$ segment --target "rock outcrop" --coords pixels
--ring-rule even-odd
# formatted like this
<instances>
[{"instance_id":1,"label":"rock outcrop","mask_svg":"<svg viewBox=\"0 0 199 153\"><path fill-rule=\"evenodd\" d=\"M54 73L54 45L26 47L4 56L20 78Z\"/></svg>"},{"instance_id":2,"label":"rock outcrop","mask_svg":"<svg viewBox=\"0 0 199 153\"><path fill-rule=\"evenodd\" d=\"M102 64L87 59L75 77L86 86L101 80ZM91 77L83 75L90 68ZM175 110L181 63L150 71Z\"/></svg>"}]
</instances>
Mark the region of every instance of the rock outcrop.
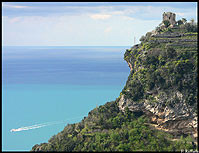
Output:
<instances>
[{"instance_id":1,"label":"rock outcrop","mask_svg":"<svg viewBox=\"0 0 199 153\"><path fill-rule=\"evenodd\" d=\"M137 103L132 101L131 99L125 98L125 95L122 95L119 101L119 106L120 110L124 111L127 106L131 112L138 113L142 112L142 113L148 114L146 115L151 119L151 123L156 124L158 128L161 128L168 131L177 137L183 135L181 134L188 135L192 135L196 140L198 136L197 133L197 114L193 112L192 108L191 108L181 101L178 103L174 103L176 104L172 107L168 106L165 105L166 101L174 99L180 96L181 100L183 98L182 94L181 94L177 92L176 95L172 95L169 99L168 95L164 95L164 101L161 97L161 99L157 98L158 102L154 103L152 103L146 100L142 102Z\"/></svg>"},{"instance_id":2,"label":"rock outcrop","mask_svg":"<svg viewBox=\"0 0 199 153\"><path fill-rule=\"evenodd\" d=\"M190 32L186 30L186 26L177 26L174 13L169 12L163 14L163 21L168 20L173 27L163 28L163 30L159 32L154 31L146 34L146 36L141 39L141 45L132 47L131 49L126 51L124 59L126 60L131 70L131 73L124 88L118 104L120 110L124 111L127 106L132 112L142 112L147 114L151 120L151 123L157 124L157 127L164 129L171 132L176 136L185 135L191 135L197 139L197 121L197 86L197 63L195 59L197 55L197 32L194 31ZM180 68L177 68L181 62Z\"/></svg>"}]
</instances>

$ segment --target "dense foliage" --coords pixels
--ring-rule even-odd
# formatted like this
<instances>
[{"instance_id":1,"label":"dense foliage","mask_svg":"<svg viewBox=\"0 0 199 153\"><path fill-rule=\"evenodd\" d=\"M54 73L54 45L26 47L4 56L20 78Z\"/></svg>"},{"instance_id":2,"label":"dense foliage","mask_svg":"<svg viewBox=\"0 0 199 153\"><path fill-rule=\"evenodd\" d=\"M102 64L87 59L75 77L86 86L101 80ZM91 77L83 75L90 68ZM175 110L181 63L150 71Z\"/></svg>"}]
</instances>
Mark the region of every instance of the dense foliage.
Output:
<instances>
[{"instance_id":1,"label":"dense foliage","mask_svg":"<svg viewBox=\"0 0 199 153\"><path fill-rule=\"evenodd\" d=\"M51 138L48 143L43 143L40 148L44 151L174 151L184 149L193 149L190 137L184 138L183 137L177 141L172 141L172 135L159 131L151 129L148 124L147 117L142 114L135 114L126 109L124 113L118 110L118 108L115 102L109 102L104 105L94 109L89 113L88 117L83 120L77 124L71 124L66 126L64 130ZM32 149L34 150L39 145L35 145ZM112 111L116 112L118 113L109 113Z\"/></svg>"},{"instance_id":2,"label":"dense foliage","mask_svg":"<svg viewBox=\"0 0 199 153\"><path fill-rule=\"evenodd\" d=\"M146 35L141 38L141 44L135 46L130 49L127 49L123 58L132 65L133 69L130 74L127 81L126 85L123 90L121 94L125 95L126 97L131 99L135 102L145 99L154 99L155 103L155 97L160 97L163 92L168 95L172 95L168 93L179 91L185 99L185 102L190 106L194 108L197 114L197 95L198 89L197 85L198 83L197 76L198 78L197 71L198 67L197 66L198 57L197 44L197 32L186 32L183 27L176 27L172 28L168 27L168 28L163 30L166 32L161 33L157 36L152 36L152 33L148 32ZM197 26L192 25L195 29Z\"/></svg>"}]
</instances>

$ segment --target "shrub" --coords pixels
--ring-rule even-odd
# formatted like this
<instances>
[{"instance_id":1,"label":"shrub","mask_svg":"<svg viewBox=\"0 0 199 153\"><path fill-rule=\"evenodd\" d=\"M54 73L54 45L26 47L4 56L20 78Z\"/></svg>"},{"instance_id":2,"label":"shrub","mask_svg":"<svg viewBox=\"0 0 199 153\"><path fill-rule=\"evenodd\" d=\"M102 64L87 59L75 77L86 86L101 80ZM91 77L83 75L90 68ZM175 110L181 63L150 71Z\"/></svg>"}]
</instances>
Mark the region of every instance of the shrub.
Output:
<instances>
[{"instance_id":1,"label":"shrub","mask_svg":"<svg viewBox=\"0 0 199 153\"><path fill-rule=\"evenodd\" d=\"M166 28L170 26L170 22L168 20L164 20L163 23L164 24Z\"/></svg>"}]
</instances>

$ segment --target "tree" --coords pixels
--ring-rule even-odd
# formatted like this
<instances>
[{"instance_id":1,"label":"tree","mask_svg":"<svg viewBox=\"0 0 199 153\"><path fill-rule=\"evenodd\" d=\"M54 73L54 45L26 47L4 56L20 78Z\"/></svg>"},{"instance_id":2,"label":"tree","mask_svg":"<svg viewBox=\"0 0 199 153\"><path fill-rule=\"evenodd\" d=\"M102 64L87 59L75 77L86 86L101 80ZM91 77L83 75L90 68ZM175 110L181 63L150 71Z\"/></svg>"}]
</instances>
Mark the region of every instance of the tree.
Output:
<instances>
[{"instance_id":1,"label":"tree","mask_svg":"<svg viewBox=\"0 0 199 153\"><path fill-rule=\"evenodd\" d=\"M191 25L194 25L194 19L193 18L189 21L191 21Z\"/></svg>"},{"instance_id":2,"label":"tree","mask_svg":"<svg viewBox=\"0 0 199 153\"><path fill-rule=\"evenodd\" d=\"M155 31L156 29L156 32L160 33L162 31L160 27L158 27L160 26L156 27Z\"/></svg>"},{"instance_id":3,"label":"tree","mask_svg":"<svg viewBox=\"0 0 199 153\"><path fill-rule=\"evenodd\" d=\"M174 58L177 54L175 49L170 47L166 49L166 52L167 58Z\"/></svg>"},{"instance_id":4,"label":"tree","mask_svg":"<svg viewBox=\"0 0 199 153\"><path fill-rule=\"evenodd\" d=\"M163 22L166 28L170 26L170 22L168 20L164 20Z\"/></svg>"},{"instance_id":5,"label":"tree","mask_svg":"<svg viewBox=\"0 0 199 153\"><path fill-rule=\"evenodd\" d=\"M146 36L142 36L140 39L141 42L144 42L146 38L144 37Z\"/></svg>"},{"instance_id":6,"label":"tree","mask_svg":"<svg viewBox=\"0 0 199 153\"><path fill-rule=\"evenodd\" d=\"M195 25L190 24L192 23L187 23L186 22L185 27L188 32L197 32L197 26Z\"/></svg>"},{"instance_id":7,"label":"tree","mask_svg":"<svg viewBox=\"0 0 199 153\"><path fill-rule=\"evenodd\" d=\"M146 35L146 39L148 39L152 34L152 32L147 32Z\"/></svg>"},{"instance_id":8,"label":"tree","mask_svg":"<svg viewBox=\"0 0 199 153\"><path fill-rule=\"evenodd\" d=\"M130 151L130 144L126 144L120 143L117 147L118 151L123 151L121 152Z\"/></svg>"},{"instance_id":9,"label":"tree","mask_svg":"<svg viewBox=\"0 0 199 153\"><path fill-rule=\"evenodd\" d=\"M188 21L187 20L186 18L182 18L183 25L184 24Z\"/></svg>"},{"instance_id":10,"label":"tree","mask_svg":"<svg viewBox=\"0 0 199 153\"><path fill-rule=\"evenodd\" d=\"M178 25L182 25L183 24L182 20L178 20L177 23Z\"/></svg>"}]
</instances>

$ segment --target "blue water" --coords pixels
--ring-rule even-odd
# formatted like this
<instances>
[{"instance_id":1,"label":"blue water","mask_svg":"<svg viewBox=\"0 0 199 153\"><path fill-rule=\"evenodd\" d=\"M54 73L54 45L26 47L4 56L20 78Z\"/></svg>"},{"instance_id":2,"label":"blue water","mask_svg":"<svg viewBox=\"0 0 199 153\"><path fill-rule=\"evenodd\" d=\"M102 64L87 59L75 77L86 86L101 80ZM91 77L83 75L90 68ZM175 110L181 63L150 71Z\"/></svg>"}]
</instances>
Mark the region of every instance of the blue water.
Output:
<instances>
[{"instance_id":1,"label":"blue water","mask_svg":"<svg viewBox=\"0 0 199 153\"><path fill-rule=\"evenodd\" d=\"M2 76L2 110L3 114L2 127L2 147L3 151L18 151L31 150L32 146L40 143L47 142L50 137L59 132L69 123L75 123L80 121L87 116L89 111L96 107L96 105L102 105L109 101L115 100L119 95L126 82L130 71L127 64L123 59L123 56L126 49L130 48L130 46L111 46L107 47L97 46L78 47L74 46L62 47L63 46L49 47L41 46L37 47L29 46L19 47L14 46L10 47L3 47ZM57 124L35 129L17 132L10 132L11 129L34 125L41 123L51 122L54 121L64 121L60 124Z\"/></svg>"}]
</instances>

